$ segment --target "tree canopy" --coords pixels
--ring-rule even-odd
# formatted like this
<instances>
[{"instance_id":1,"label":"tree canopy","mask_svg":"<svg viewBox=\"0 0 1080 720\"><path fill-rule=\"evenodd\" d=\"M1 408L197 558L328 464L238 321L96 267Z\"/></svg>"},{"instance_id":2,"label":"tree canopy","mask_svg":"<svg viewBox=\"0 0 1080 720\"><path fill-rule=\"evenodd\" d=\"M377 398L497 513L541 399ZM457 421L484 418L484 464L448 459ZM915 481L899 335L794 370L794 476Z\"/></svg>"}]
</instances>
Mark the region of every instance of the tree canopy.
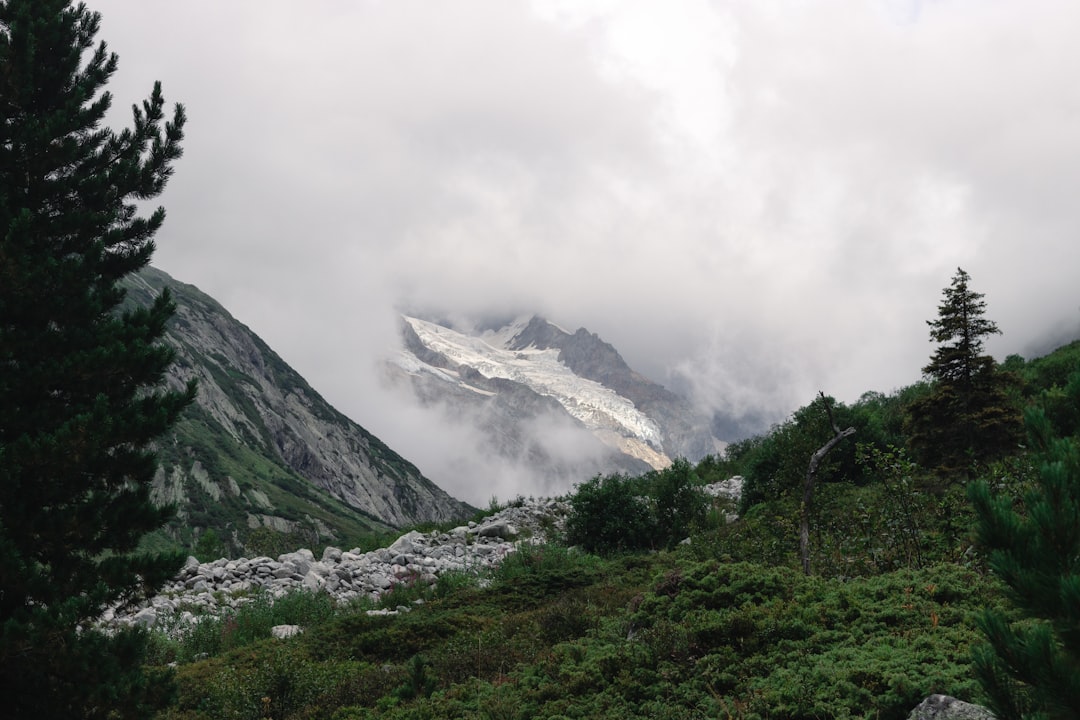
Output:
<instances>
[{"instance_id":1,"label":"tree canopy","mask_svg":"<svg viewBox=\"0 0 1080 720\"><path fill-rule=\"evenodd\" d=\"M0 5L0 675L5 681L5 717L145 717L160 687L142 675L140 634L100 635L91 624L110 605L133 601L174 575L183 557L139 551L140 538L163 524L172 511L150 502L150 485L157 465L152 445L194 397L195 387L169 388L162 383L173 352L159 342L174 306L166 293L147 308L124 310L120 280L149 264L164 209L140 217L136 203L160 195L180 154L186 113L178 104L168 120L160 84L133 113L133 127L117 132L102 126L112 98L103 88L117 68L117 57L95 40L101 16L66 0L1 0Z\"/></svg>"},{"instance_id":2,"label":"tree canopy","mask_svg":"<svg viewBox=\"0 0 1080 720\"><path fill-rule=\"evenodd\" d=\"M959 267L938 308L938 318L929 321L931 340L939 344L923 372L933 383L930 391L909 405L908 443L921 463L951 476L967 474L972 463L989 460L1006 455L1020 438L1020 417L1008 394L1009 377L998 370L992 357L984 353L984 337L1001 333L996 324L984 317L986 305L982 295L971 289L969 274Z\"/></svg>"},{"instance_id":3,"label":"tree canopy","mask_svg":"<svg viewBox=\"0 0 1080 720\"><path fill-rule=\"evenodd\" d=\"M1053 437L1049 421L1041 410L1033 407L1027 414L1033 444L1040 454L1038 485L1025 496L1022 510L1017 510L1011 497L993 494L985 480L974 482L969 493L978 516L978 539L989 555L989 566L1008 588L1008 594L1022 614L1025 622L1011 622L1003 612L988 607L977 620L987 639L987 645L976 650L973 664L999 718L1074 718L1080 715L1080 455L1074 442Z\"/></svg>"}]
</instances>

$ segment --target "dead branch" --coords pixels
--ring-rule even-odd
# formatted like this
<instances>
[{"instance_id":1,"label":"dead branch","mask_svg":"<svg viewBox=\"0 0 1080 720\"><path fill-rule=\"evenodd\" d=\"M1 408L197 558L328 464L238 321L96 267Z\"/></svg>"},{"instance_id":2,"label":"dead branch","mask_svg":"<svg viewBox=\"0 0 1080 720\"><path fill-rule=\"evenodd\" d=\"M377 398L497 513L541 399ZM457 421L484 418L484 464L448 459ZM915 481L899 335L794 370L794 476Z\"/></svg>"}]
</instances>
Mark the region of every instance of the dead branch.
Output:
<instances>
[{"instance_id":1,"label":"dead branch","mask_svg":"<svg viewBox=\"0 0 1080 720\"><path fill-rule=\"evenodd\" d=\"M801 518L800 531L800 553L804 574L810 575L809 540L809 511L815 485L816 474L819 466L829 451L843 439L855 433L855 427L850 427L841 431L834 418L828 400L823 391L819 391L819 396L827 414L830 425L834 433L833 437L813 454L810 460L804 486L804 491L800 511Z\"/></svg>"}]
</instances>

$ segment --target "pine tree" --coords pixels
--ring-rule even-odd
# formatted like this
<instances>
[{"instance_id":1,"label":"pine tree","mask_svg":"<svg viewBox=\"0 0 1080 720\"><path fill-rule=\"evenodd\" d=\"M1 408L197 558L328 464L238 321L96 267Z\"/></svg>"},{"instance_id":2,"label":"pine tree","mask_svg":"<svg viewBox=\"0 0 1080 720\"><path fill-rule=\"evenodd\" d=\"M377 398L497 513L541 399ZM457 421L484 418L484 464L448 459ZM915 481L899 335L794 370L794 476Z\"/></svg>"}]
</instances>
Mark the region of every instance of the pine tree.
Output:
<instances>
[{"instance_id":1,"label":"pine tree","mask_svg":"<svg viewBox=\"0 0 1080 720\"><path fill-rule=\"evenodd\" d=\"M165 211L139 217L135 203L160 195L179 155L185 116L181 105L167 121L160 86L133 113L133 127L118 133L101 126L112 99L103 88L117 67L117 57L95 42L100 16L67 0L0 0L0 677L4 717L145 717L162 689L141 671L146 635L131 631L110 636L92 630L92 623L109 605L134 601L176 574L182 556L140 552L139 539L168 520L172 509L155 507L148 492L157 463L151 446L193 398L195 388L169 389L162 382L173 353L159 342L174 306L166 293L148 308L124 310L120 280L148 264Z\"/></svg>"},{"instance_id":2,"label":"pine tree","mask_svg":"<svg viewBox=\"0 0 1080 720\"><path fill-rule=\"evenodd\" d=\"M914 401L908 409L908 442L920 462L951 476L966 474L973 463L995 459L1014 449L1021 432L1020 416L1008 396L1009 378L998 371L991 356L983 354L984 338L991 334L1000 334L998 326L984 317L985 305L982 294L974 292L969 286L970 276L959 267L950 286L944 290L944 298L938 309L938 318L928 322L932 341L940 343L923 372L933 383L930 392Z\"/></svg>"},{"instance_id":3,"label":"pine tree","mask_svg":"<svg viewBox=\"0 0 1080 720\"><path fill-rule=\"evenodd\" d=\"M989 565L1005 584L1011 599L1024 618L1012 624L1002 612L986 609L977 621L989 643L974 650L976 674L991 700L991 707L1000 720L1080 718L1080 453L1071 441L1051 438L1050 423L1039 408L1026 413L1033 445L1043 456L1038 487L1025 497L1022 512L1016 510L1010 497L994 497L984 480L972 484L969 493L977 514L979 544L989 552Z\"/></svg>"}]
</instances>

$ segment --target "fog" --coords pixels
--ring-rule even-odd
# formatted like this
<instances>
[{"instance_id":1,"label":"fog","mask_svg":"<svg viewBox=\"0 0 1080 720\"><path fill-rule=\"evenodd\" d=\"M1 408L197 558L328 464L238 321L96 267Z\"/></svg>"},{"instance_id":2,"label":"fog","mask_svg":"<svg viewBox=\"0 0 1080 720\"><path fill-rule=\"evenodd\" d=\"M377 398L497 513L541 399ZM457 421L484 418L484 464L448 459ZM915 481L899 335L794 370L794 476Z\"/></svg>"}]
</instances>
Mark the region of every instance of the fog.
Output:
<instances>
[{"instance_id":1,"label":"fog","mask_svg":"<svg viewBox=\"0 0 1080 720\"><path fill-rule=\"evenodd\" d=\"M926 324L957 267L967 270L1003 333L988 344L995 356L1041 352L1080 335L1076 188L1080 186L1080 56L1080 6L1064 2L859 2L610 2L495 0L329 2L91 0L103 16L101 36L120 57L111 123L130 125L130 109L160 79L168 100L184 102L189 115L184 155L162 200L169 213L153 263L213 296L272 346L326 398L453 493L473 502L542 490L521 468L480 456L474 434L382 387L378 364L398 346L396 314L404 309L466 314L536 312L571 330L584 326L615 346L634 369L693 398L737 434L765 428L824 391L850 403L866 390L886 391L915 382L932 351Z\"/></svg>"}]
</instances>

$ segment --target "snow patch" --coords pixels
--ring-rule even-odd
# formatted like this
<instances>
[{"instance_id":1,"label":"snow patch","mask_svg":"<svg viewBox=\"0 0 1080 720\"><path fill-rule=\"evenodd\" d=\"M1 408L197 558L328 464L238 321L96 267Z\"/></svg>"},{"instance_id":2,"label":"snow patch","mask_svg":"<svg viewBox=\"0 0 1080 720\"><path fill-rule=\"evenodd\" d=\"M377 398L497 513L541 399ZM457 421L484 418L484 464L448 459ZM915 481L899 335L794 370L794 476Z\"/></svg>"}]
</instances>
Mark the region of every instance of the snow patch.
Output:
<instances>
[{"instance_id":1,"label":"snow patch","mask_svg":"<svg viewBox=\"0 0 1080 720\"><path fill-rule=\"evenodd\" d=\"M662 436L657 424L634 406L633 402L601 384L578 376L558 360L558 350L529 348L512 351L507 349L510 343L528 324L530 316L522 316L500 329L487 331L477 338L426 321L410 317L404 317L425 346L456 364L473 368L485 377L507 379L524 385L541 395L551 397L560 403L568 413L594 432L613 431L623 436L636 439L662 454ZM398 358L398 364L412 373L435 370L408 353L408 359Z\"/></svg>"}]
</instances>

